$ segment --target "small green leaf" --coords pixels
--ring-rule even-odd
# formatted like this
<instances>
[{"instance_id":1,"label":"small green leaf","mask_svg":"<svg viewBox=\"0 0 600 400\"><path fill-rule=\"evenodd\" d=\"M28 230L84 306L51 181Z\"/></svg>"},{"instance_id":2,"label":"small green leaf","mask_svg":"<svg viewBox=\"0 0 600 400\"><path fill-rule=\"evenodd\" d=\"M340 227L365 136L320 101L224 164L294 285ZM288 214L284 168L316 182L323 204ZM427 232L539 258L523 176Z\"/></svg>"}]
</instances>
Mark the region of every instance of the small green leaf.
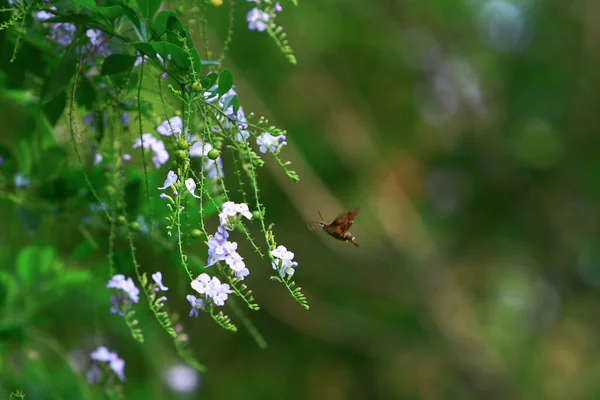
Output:
<instances>
[{"instance_id":1,"label":"small green leaf","mask_svg":"<svg viewBox=\"0 0 600 400\"><path fill-rule=\"evenodd\" d=\"M129 56L124 54L114 54L107 57L104 62L102 66L101 75L112 75L127 72L132 69L134 64L137 57L133 56Z\"/></svg>"},{"instance_id":2,"label":"small green leaf","mask_svg":"<svg viewBox=\"0 0 600 400\"><path fill-rule=\"evenodd\" d=\"M67 98L66 93L67 92L63 91L58 94L50 101L42 105L42 110L48 121L51 126L55 126L59 119L62 115L67 103ZM79 91L77 93L79 96Z\"/></svg>"},{"instance_id":3,"label":"small green leaf","mask_svg":"<svg viewBox=\"0 0 600 400\"><path fill-rule=\"evenodd\" d=\"M73 0L73 4L78 5L91 9L96 9L96 5L94 0Z\"/></svg>"},{"instance_id":4,"label":"small green leaf","mask_svg":"<svg viewBox=\"0 0 600 400\"><path fill-rule=\"evenodd\" d=\"M143 16L149 21L151 20L154 15L160 7L162 0L137 0L138 5Z\"/></svg>"},{"instance_id":5,"label":"small green leaf","mask_svg":"<svg viewBox=\"0 0 600 400\"><path fill-rule=\"evenodd\" d=\"M222 96L230 90L233 86L233 75L231 71L227 69L224 69L221 73L219 77L218 84L219 95Z\"/></svg>"},{"instance_id":6,"label":"small green leaf","mask_svg":"<svg viewBox=\"0 0 600 400\"><path fill-rule=\"evenodd\" d=\"M169 25L169 19L174 18L178 18L177 12L170 10L166 11L162 11L158 13L153 24L153 28L157 36L160 37L166 32Z\"/></svg>"},{"instance_id":7,"label":"small green leaf","mask_svg":"<svg viewBox=\"0 0 600 400\"><path fill-rule=\"evenodd\" d=\"M223 110L227 110L229 107L233 105L235 100L237 99L237 95L232 95L234 96L229 96L224 103L222 107Z\"/></svg>"},{"instance_id":8,"label":"small green leaf","mask_svg":"<svg viewBox=\"0 0 600 400\"><path fill-rule=\"evenodd\" d=\"M105 19L112 22L114 20L119 17L123 16L123 10L120 6L116 5L112 6L102 7L97 7L96 9L96 13L100 15Z\"/></svg>"},{"instance_id":9,"label":"small green leaf","mask_svg":"<svg viewBox=\"0 0 600 400\"><path fill-rule=\"evenodd\" d=\"M73 46L67 50L64 55L55 71L50 74L43 92L43 99L42 104L45 104L51 101L57 94L66 89L73 77L76 71L77 56L75 52L76 46Z\"/></svg>"},{"instance_id":10,"label":"small green leaf","mask_svg":"<svg viewBox=\"0 0 600 400\"><path fill-rule=\"evenodd\" d=\"M201 64L203 67L206 66L219 66L222 64L218 61L214 60L201 60Z\"/></svg>"},{"instance_id":11,"label":"small green leaf","mask_svg":"<svg viewBox=\"0 0 600 400\"><path fill-rule=\"evenodd\" d=\"M155 60L159 60L156 57L156 52L151 44L143 42L133 42L135 43L131 43L131 45L143 54Z\"/></svg>"},{"instance_id":12,"label":"small green leaf","mask_svg":"<svg viewBox=\"0 0 600 400\"><path fill-rule=\"evenodd\" d=\"M152 42L151 44L154 49L156 53L160 54L163 60L167 61L169 54L177 66L182 69L187 70L190 65L190 61L188 57L186 52L181 48L169 42L165 41L160 41L156 42Z\"/></svg>"}]
</instances>

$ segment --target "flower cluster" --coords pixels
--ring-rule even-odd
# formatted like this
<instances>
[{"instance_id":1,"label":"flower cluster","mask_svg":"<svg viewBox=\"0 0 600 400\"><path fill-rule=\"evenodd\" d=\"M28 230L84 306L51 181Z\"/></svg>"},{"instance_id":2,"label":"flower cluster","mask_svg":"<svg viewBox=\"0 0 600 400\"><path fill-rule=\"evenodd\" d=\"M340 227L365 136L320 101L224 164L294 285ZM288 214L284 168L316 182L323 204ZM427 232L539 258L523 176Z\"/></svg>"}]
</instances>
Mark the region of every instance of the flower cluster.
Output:
<instances>
[{"instance_id":1,"label":"flower cluster","mask_svg":"<svg viewBox=\"0 0 600 400\"><path fill-rule=\"evenodd\" d=\"M165 181L164 182L163 186L158 188L160 190L164 190L174 185L178 182L178 177L174 171L170 170ZM192 196L196 198L200 198L201 197L195 194L195 190L197 186L193 178L189 178L184 181L185 186L188 191ZM163 199L167 197L164 193L159 196ZM174 194L177 195L177 191L174 191Z\"/></svg>"},{"instance_id":2,"label":"flower cluster","mask_svg":"<svg viewBox=\"0 0 600 400\"><path fill-rule=\"evenodd\" d=\"M280 245L274 250L270 252L275 261L271 263L274 270L278 270L279 274L282 278L286 278L286 273L290 278L295 272L294 268L298 266L297 262L293 261L294 257L294 253L287 250L285 246Z\"/></svg>"},{"instance_id":3,"label":"flower cluster","mask_svg":"<svg viewBox=\"0 0 600 400\"><path fill-rule=\"evenodd\" d=\"M224 261L232 271L236 278L243 280L249 275L249 271L244 262L242 257L237 251L238 243L229 241L229 235L228 230L233 230L235 224L239 222L242 216L252 220L252 216L247 205L243 203L238 204L229 201L223 204L222 210L219 215L220 220L220 224L215 234L208 241L208 266L212 266L219 261Z\"/></svg>"},{"instance_id":4,"label":"flower cluster","mask_svg":"<svg viewBox=\"0 0 600 400\"><path fill-rule=\"evenodd\" d=\"M108 363L110 368L117 376L121 381L125 381L124 369L125 365L124 360L120 358L116 352L111 352L104 346L99 346L95 351L90 354L90 357L94 362L87 374L87 379L91 384L99 381L101 372L98 363L103 362Z\"/></svg>"},{"instance_id":5,"label":"flower cluster","mask_svg":"<svg viewBox=\"0 0 600 400\"><path fill-rule=\"evenodd\" d=\"M117 274L110 279L106 287L123 291L111 297L111 313L117 313L120 315L125 315L124 309L132 305L132 303L138 303L140 290L135 285L131 278L125 278L125 276L121 274Z\"/></svg>"},{"instance_id":6,"label":"flower cluster","mask_svg":"<svg viewBox=\"0 0 600 400\"><path fill-rule=\"evenodd\" d=\"M74 39L76 32L76 25L69 23L51 23L49 32L46 36L46 39L53 41L57 44L59 48L63 48L69 45ZM37 22L44 21L55 16L51 11L39 10L34 15L34 20ZM56 10L56 7L52 6L49 10Z\"/></svg>"},{"instance_id":7,"label":"flower cluster","mask_svg":"<svg viewBox=\"0 0 600 400\"><path fill-rule=\"evenodd\" d=\"M204 296L206 301L210 301L217 306L223 306L229 295L232 291L228 284L222 284L216 276L211 278L208 274L204 273L197 277L194 281L191 282L191 286L195 291ZM203 307L204 301L201 299L194 298L194 303L191 298L195 296L188 295L188 299L193 307L190 316L192 315L192 311L197 317L196 305L200 299L200 303L199 307Z\"/></svg>"},{"instance_id":8,"label":"flower cluster","mask_svg":"<svg viewBox=\"0 0 600 400\"><path fill-rule=\"evenodd\" d=\"M269 7L271 0L264 0L267 5L266 11L261 9L257 7L251 9L247 14L246 18L248 25L249 30L255 30L259 32L264 32L268 28L268 24L275 15L283 11L283 8L280 3L276 3L273 8ZM248 0L249 2L253 2L260 6L261 0Z\"/></svg>"},{"instance_id":9,"label":"flower cluster","mask_svg":"<svg viewBox=\"0 0 600 400\"><path fill-rule=\"evenodd\" d=\"M240 142L246 141L250 136L248 129L248 123L242 105L235 111L230 97L237 96L236 92L233 88L219 98L218 103L226 116L219 115L218 118L221 122L224 129L230 129L236 126L238 131L235 139ZM287 145L286 136L284 135L275 136L268 132L265 132L255 139L261 153L274 152L281 146ZM205 97L210 104L214 103L216 99L217 86L213 86L212 88L205 92ZM220 127L212 129L216 132L220 130ZM226 109L225 104L230 104Z\"/></svg>"},{"instance_id":10,"label":"flower cluster","mask_svg":"<svg viewBox=\"0 0 600 400\"><path fill-rule=\"evenodd\" d=\"M152 163L153 161L155 167L159 168L168 162L169 158L169 153L168 153L162 140L157 139L149 133L144 133L141 138L136 139L132 147L135 148L143 147L145 149L149 148L153 151L154 155L152 158Z\"/></svg>"},{"instance_id":11,"label":"flower cluster","mask_svg":"<svg viewBox=\"0 0 600 400\"><path fill-rule=\"evenodd\" d=\"M208 179L216 180L223 175L223 165L221 156L219 156L214 160L208 158L208 154L214 147L209 143L204 143L199 139L195 136L191 135L188 139L189 142L194 142L190 148L189 153L190 157L206 157L202 166L203 170L207 172Z\"/></svg>"},{"instance_id":12,"label":"flower cluster","mask_svg":"<svg viewBox=\"0 0 600 400\"><path fill-rule=\"evenodd\" d=\"M181 135L183 128L183 122L180 116L175 116L163 122L155 130L162 136L170 136L174 135L177 137Z\"/></svg>"},{"instance_id":13,"label":"flower cluster","mask_svg":"<svg viewBox=\"0 0 600 400\"><path fill-rule=\"evenodd\" d=\"M216 116L221 123L224 130L231 129L237 127L238 133L236 136L236 140L240 142L247 140L250 136L250 134L247 130L248 126L247 121L243 107L241 105L235 112L231 99L232 97L237 95L236 91L232 88L218 99L218 104L226 116L220 115ZM213 104L217 98L218 89L217 85L215 85L205 92L204 95L208 103ZM218 132L221 128L213 128L213 132ZM232 104L227 107L225 109L225 104Z\"/></svg>"},{"instance_id":14,"label":"flower cluster","mask_svg":"<svg viewBox=\"0 0 600 400\"><path fill-rule=\"evenodd\" d=\"M275 136L271 135L269 132L265 132L255 140L259 146L260 152L264 153L271 152L275 152L278 147L282 146L287 144L285 135Z\"/></svg>"},{"instance_id":15,"label":"flower cluster","mask_svg":"<svg viewBox=\"0 0 600 400\"><path fill-rule=\"evenodd\" d=\"M109 39L103 31L95 29L89 29L86 31L86 35L90 40L90 46L84 49L88 51L93 55L97 56L108 57L112 52L109 46Z\"/></svg>"}]
</instances>

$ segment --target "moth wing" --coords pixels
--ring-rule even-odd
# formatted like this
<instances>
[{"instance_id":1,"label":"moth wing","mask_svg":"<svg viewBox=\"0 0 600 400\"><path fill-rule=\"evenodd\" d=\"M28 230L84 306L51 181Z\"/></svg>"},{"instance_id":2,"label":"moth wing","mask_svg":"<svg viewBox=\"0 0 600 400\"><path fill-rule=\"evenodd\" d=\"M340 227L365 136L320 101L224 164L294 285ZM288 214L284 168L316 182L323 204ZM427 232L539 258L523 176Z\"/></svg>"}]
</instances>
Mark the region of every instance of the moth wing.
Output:
<instances>
[{"instance_id":1,"label":"moth wing","mask_svg":"<svg viewBox=\"0 0 600 400\"><path fill-rule=\"evenodd\" d=\"M361 209L355 208L347 213L340 216L329 225L338 233L342 234L350 229L353 223L354 219Z\"/></svg>"}]
</instances>

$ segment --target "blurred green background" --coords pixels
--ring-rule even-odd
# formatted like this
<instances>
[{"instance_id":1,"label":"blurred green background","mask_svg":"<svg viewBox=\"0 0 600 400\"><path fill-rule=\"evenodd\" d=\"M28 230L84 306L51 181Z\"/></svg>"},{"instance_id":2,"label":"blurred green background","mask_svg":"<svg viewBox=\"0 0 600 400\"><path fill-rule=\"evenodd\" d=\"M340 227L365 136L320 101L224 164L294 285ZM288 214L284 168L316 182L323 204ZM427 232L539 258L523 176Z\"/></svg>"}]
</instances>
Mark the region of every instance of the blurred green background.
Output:
<instances>
[{"instance_id":1,"label":"blurred green background","mask_svg":"<svg viewBox=\"0 0 600 400\"><path fill-rule=\"evenodd\" d=\"M248 32L244 15L253 5L237 1L235 31L226 66L234 72L237 91L247 113L253 111L288 130L288 145L281 154L301 176L298 184L290 181L272 159L266 162L259 179L268 220L274 222L277 240L294 252L299 265L295 277L307 295L311 310L303 311L282 287L267 280L271 268L245 244L239 245L252 273L247 281L262 309L249 315L270 345L261 351L242 328L236 335L224 331L205 316L188 320L187 285L174 263L151 254L151 241L137 243L144 272L164 271L171 306L181 312L194 352L208 368L191 394L172 392L164 369L179 362L166 335L149 316L140 315L147 342L135 345L121 320L108 313L108 294L103 288L107 280L102 253L82 264L73 253L82 237L75 223L43 223L38 234L29 237L11 202L2 201L0 238L4 251L3 268L13 268L16 251L25 246L54 246L64 264L91 271L95 278L89 289L63 293L43 310L32 333L42 343L47 333L54 337L47 346L32 340L3 340L2 370L8 378L0 394L20 387L30 399L60 398L65 386L84 392L85 383L74 383L77 367L67 368L67 359L90 352L93 329L99 329L127 364L126 398L279 399L600 399L600 357L598 311L600 276L599 225L600 169L598 121L600 98L600 3L596 1L513 0L349 1L326 0L317 2L301 1L297 9L285 1L280 18L299 63L289 66L265 33ZM361 246L357 248L308 229L307 222L317 220L319 211L329 219L355 206L361 207L352 230ZM225 38L229 0L209 13L211 45L217 50ZM12 113L0 111L4 129L2 147L16 146L10 134ZM199 34L197 22L191 21L190 28Z\"/></svg>"}]
</instances>

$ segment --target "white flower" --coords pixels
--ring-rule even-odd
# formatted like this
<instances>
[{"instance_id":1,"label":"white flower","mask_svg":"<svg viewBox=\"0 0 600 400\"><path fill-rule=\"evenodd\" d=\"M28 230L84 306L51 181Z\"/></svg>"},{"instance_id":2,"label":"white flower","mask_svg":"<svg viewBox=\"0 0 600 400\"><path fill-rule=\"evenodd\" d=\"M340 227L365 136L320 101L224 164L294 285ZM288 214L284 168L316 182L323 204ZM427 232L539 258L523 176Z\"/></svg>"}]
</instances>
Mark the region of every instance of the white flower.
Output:
<instances>
[{"instance_id":1,"label":"white flower","mask_svg":"<svg viewBox=\"0 0 600 400\"><path fill-rule=\"evenodd\" d=\"M270 254L276 259L272 264L273 269L278 270L281 277L285 277L285 275L292 276L295 272L295 267L298 266L298 262L293 261L294 253L287 250L285 246L280 245L274 250Z\"/></svg>"},{"instance_id":2,"label":"white flower","mask_svg":"<svg viewBox=\"0 0 600 400\"><path fill-rule=\"evenodd\" d=\"M275 136L271 135L269 132L265 132L256 139L257 143L260 147L259 148L260 152L264 153L271 152L275 152L277 148L280 144L279 141L283 145L287 144L285 135Z\"/></svg>"},{"instance_id":3,"label":"white flower","mask_svg":"<svg viewBox=\"0 0 600 400\"><path fill-rule=\"evenodd\" d=\"M238 215L242 215L248 219L252 219L252 215L247 204L243 203L237 204L231 201L223 203L222 210L219 214L220 222L221 226L228 228L233 225L239 220Z\"/></svg>"},{"instance_id":4,"label":"white flower","mask_svg":"<svg viewBox=\"0 0 600 400\"><path fill-rule=\"evenodd\" d=\"M200 294L207 294L210 289L210 287L211 279L209 275L205 273L199 275L195 280L191 282L191 287Z\"/></svg>"},{"instance_id":5,"label":"white flower","mask_svg":"<svg viewBox=\"0 0 600 400\"><path fill-rule=\"evenodd\" d=\"M168 291L168 287L164 286L162 282L162 274L161 272L157 272L153 274L152 273L152 278L158 286L157 291L160 289L162 291Z\"/></svg>"},{"instance_id":6,"label":"white flower","mask_svg":"<svg viewBox=\"0 0 600 400\"><path fill-rule=\"evenodd\" d=\"M172 136L173 134L177 135L181 134L183 127L183 122L180 116L175 116L165 121L160 125L156 129L159 134L163 136Z\"/></svg>"},{"instance_id":7,"label":"white flower","mask_svg":"<svg viewBox=\"0 0 600 400\"><path fill-rule=\"evenodd\" d=\"M196 184L193 179L194 178L189 178L184 182L187 189L190 193L190 194L196 198L200 199L201 197L195 194Z\"/></svg>"},{"instance_id":8,"label":"white flower","mask_svg":"<svg viewBox=\"0 0 600 400\"><path fill-rule=\"evenodd\" d=\"M257 8L254 8L247 13L247 17L248 26L249 30L255 30L259 32L264 32L267 28L267 24L270 18L269 14Z\"/></svg>"},{"instance_id":9,"label":"white flower","mask_svg":"<svg viewBox=\"0 0 600 400\"><path fill-rule=\"evenodd\" d=\"M245 277L249 275L249 270L247 269L242 257L238 253L234 251L234 252L228 254L225 259L226 263L240 280L244 280Z\"/></svg>"},{"instance_id":10,"label":"white flower","mask_svg":"<svg viewBox=\"0 0 600 400\"><path fill-rule=\"evenodd\" d=\"M164 190L177 182L178 178L178 176L173 172L175 171L170 170L164 183L163 187L160 187L157 189Z\"/></svg>"}]
</instances>

